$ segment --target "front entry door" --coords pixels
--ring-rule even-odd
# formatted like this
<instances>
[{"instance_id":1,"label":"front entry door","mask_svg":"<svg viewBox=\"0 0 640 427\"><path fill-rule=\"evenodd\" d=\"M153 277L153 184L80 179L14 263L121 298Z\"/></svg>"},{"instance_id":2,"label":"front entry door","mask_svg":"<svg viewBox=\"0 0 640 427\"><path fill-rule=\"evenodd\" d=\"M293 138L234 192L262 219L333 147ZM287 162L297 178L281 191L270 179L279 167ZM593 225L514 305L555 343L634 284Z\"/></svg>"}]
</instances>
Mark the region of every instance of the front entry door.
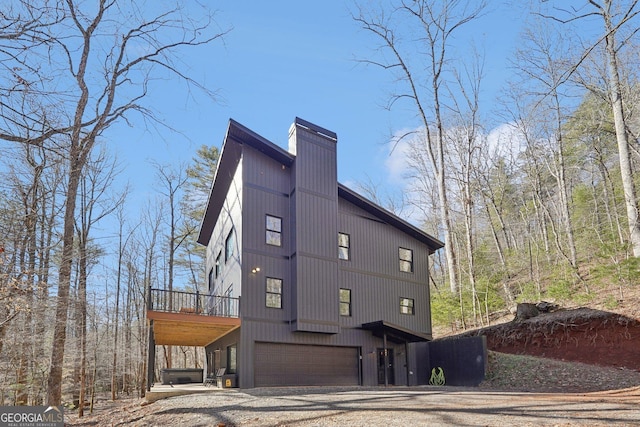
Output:
<instances>
[{"instance_id":1,"label":"front entry door","mask_svg":"<svg viewBox=\"0 0 640 427\"><path fill-rule=\"evenodd\" d=\"M387 355L387 363L385 363L385 349L379 347L378 352L378 384L383 385L385 384L385 369L386 367L387 384L391 385L395 384L394 371L394 352L392 348L386 349Z\"/></svg>"}]
</instances>

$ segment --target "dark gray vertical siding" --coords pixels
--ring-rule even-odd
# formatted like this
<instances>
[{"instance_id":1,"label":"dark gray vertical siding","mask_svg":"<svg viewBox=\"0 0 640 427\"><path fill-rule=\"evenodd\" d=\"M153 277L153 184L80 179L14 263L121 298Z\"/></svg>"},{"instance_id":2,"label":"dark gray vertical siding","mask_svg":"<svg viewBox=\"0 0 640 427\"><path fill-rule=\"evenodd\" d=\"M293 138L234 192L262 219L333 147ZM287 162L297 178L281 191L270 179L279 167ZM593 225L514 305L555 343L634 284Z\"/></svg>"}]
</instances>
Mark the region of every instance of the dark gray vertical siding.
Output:
<instances>
[{"instance_id":1,"label":"dark gray vertical siding","mask_svg":"<svg viewBox=\"0 0 640 427\"><path fill-rule=\"evenodd\" d=\"M240 357L243 352L243 350L240 339L240 330L236 329L236 330L226 335L220 339L211 343L204 348L207 354L219 351L220 353L220 366L216 366L216 369L222 367L227 367L227 347L236 343L237 349L237 373L240 377L243 371L240 362Z\"/></svg>"},{"instance_id":2,"label":"dark gray vertical siding","mask_svg":"<svg viewBox=\"0 0 640 427\"><path fill-rule=\"evenodd\" d=\"M377 385L377 349L383 346L382 340L359 327L364 323L383 320L430 335L428 271L428 248L423 244L374 218L367 212L337 197L336 141L300 126L294 126L291 137L297 151L293 168L285 166L247 145L243 147L242 158L238 172L242 174L242 181L237 175L229 190L227 206L234 205L230 212L223 210L208 252L208 267L212 266L218 250L223 248L227 230L236 226L242 264L238 263L225 273L234 273L229 278L237 289L242 285L241 308L242 327L206 348L220 348L222 362L226 365L226 346L235 343L238 347L238 366L239 386L245 388L254 386L254 350L256 341L308 345L358 347L361 353L362 385ZM283 219L283 247L268 246L265 241L265 214L277 215ZM283 309L266 308L266 277L283 278ZM407 379L405 345L388 343L394 351L396 384L404 384ZM414 273L400 273L398 263L398 245L414 250ZM337 258L337 231L351 234L351 261L342 261ZM352 288L352 317L339 317L339 287ZM400 315L399 297L415 298L416 316ZM419 360L409 359L409 365L419 364Z\"/></svg>"},{"instance_id":3,"label":"dark gray vertical siding","mask_svg":"<svg viewBox=\"0 0 640 427\"><path fill-rule=\"evenodd\" d=\"M239 356L239 369L242 368L242 373L239 377L239 383L241 388L250 388L255 386L254 381L253 358L255 342L268 342L310 345L358 347L361 352L362 386L377 386L377 349L383 347L382 339L374 336L370 332L357 328L343 328L340 334L323 334L304 332L297 332L291 333L287 322L280 322L249 320L243 320L242 327L242 344L243 354ZM406 370L404 366L404 356L399 355L404 352L404 345L389 342L388 347L393 348L396 355L396 384L401 385L406 382Z\"/></svg>"},{"instance_id":4,"label":"dark gray vertical siding","mask_svg":"<svg viewBox=\"0 0 640 427\"><path fill-rule=\"evenodd\" d=\"M244 171L244 182L257 185L264 188L281 193L288 193L290 188L290 176L291 172L289 167L283 165L279 162L248 146L243 147Z\"/></svg>"},{"instance_id":5,"label":"dark gray vertical siding","mask_svg":"<svg viewBox=\"0 0 640 427\"><path fill-rule=\"evenodd\" d=\"M296 157L293 169L292 197L292 218L295 218L293 237L296 243L292 266L295 301L292 306L296 310L292 313L294 322L293 330L329 333L339 333L339 321L337 261L336 257L338 197L337 186L336 141L295 124L290 134L290 147L295 149Z\"/></svg>"},{"instance_id":6,"label":"dark gray vertical siding","mask_svg":"<svg viewBox=\"0 0 640 427\"><path fill-rule=\"evenodd\" d=\"M291 319L290 311L291 297L291 281L289 268L289 261L281 257L266 256L250 252L245 252L245 264L248 270L245 276L243 289L242 302L243 318L256 319L263 319L266 321L274 321L285 322ZM266 307L266 281L267 277L282 279L283 283L282 296L282 309ZM260 271L252 272L255 268L260 268Z\"/></svg>"},{"instance_id":7,"label":"dark gray vertical siding","mask_svg":"<svg viewBox=\"0 0 640 427\"><path fill-rule=\"evenodd\" d=\"M341 325L354 326L373 321L385 320L409 329L431 335L431 324L428 277L429 271L428 248L422 243L390 226L375 219L368 213L340 198L339 231L350 235L350 261L339 261L339 282L341 287L352 289L352 317L341 317ZM413 249L414 273L400 272L398 254L398 247ZM414 298L415 315L400 314L399 301L401 297Z\"/></svg>"},{"instance_id":8,"label":"dark gray vertical siding","mask_svg":"<svg viewBox=\"0 0 640 427\"><path fill-rule=\"evenodd\" d=\"M290 319L291 283L291 274L289 266L289 255L291 251L291 231L289 190L291 177L291 169L249 147L245 147L243 156L244 170L244 187L243 238L244 258L243 281L246 285L243 291L243 317L247 316L282 321ZM283 279L283 309L276 309L266 307L266 277ZM266 245L266 214L282 217L282 246ZM259 271L253 272L258 267Z\"/></svg>"}]
</instances>

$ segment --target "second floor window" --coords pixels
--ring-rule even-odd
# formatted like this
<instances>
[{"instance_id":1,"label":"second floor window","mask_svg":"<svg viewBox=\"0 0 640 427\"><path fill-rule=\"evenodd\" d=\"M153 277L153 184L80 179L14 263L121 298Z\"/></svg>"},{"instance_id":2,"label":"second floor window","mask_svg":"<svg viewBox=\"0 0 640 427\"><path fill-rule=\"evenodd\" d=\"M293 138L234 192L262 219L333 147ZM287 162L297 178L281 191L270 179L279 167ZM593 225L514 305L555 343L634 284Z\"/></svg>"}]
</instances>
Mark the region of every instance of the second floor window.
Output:
<instances>
[{"instance_id":1,"label":"second floor window","mask_svg":"<svg viewBox=\"0 0 640 427\"><path fill-rule=\"evenodd\" d=\"M414 299L408 298L403 298L400 298L400 313L405 314L413 315L415 314L414 303Z\"/></svg>"},{"instance_id":2,"label":"second floor window","mask_svg":"<svg viewBox=\"0 0 640 427\"><path fill-rule=\"evenodd\" d=\"M266 277L266 307L275 308L282 308L282 279Z\"/></svg>"},{"instance_id":3,"label":"second floor window","mask_svg":"<svg viewBox=\"0 0 640 427\"><path fill-rule=\"evenodd\" d=\"M338 251L339 259L344 260L350 260L350 238L349 234L343 233L338 233Z\"/></svg>"},{"instance_id":4,"label":"second floor window","mask_svg":"<svg viewBox=\"0 0 640 427\"><path fill-rule=\"evenodd\" d=\"M234 251L234 238L233 229L232 229L227 236L226 240L225 241L225 262L227 262L232 258Z\"/></svg>"},{"instance_id":5,"label":"second floor window","mask_svg":"<svg viewBox=\"0 0 640 427\"><path fill-rule=\"evenodd\" d=\"M269 215L266 215L266 243L270 245L277 246L282 246L282 220L281 218Z\"/></svg>"},{"instance_id":6,"label":"second floor window","mask_svg":"<svg viewBox=\"0 0 640 427\"><path fill-rule=\"evenodd\" d=\"M211 295L211 291L212 293L214 282L214 270L213 268L209 270L208 279L208 290Z\"/></svg>"},{"instance_id":7,"label":"second floor window","mask_svg":"<svg viewBox=\"0 0 640 427\"><path fill-rule=\"evenodd\" d=\"M340 298L340 316L351 316L351 290L349 289L341 288L339 292Z\"/></svg>"},{"instance_id":8,"label":"second floor window","mask_svg":"<svg viewBox=\"0 0 640 427\"><path fill-rule=\"evenodd\" d=\"M400 271L404 272L413 273L413 250L400 247L399 250L399 265Z\"/></svg>"}]
</instances>

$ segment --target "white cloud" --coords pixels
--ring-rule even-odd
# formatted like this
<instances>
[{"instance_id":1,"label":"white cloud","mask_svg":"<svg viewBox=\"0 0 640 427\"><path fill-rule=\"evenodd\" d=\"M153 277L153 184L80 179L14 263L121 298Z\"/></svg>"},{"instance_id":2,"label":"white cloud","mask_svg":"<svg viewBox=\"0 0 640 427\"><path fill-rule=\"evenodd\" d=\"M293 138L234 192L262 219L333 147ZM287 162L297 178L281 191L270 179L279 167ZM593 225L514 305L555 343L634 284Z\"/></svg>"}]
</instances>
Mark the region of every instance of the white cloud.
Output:
<instances>
[{"instance_id":1,"label":"white cloud","mask_svg":"<svg viewBox=\"0 0 640 427\"><path fill-rule=\"evenodd\" d=\"M500 157L509 158L513 160L523 151L526 144L521 132L517 127L515 123L503 123L492 129L487 136L487 141L490 155L494 158L499 156Z\"/></svg>"},{"instance_id":2,"label":"white cloud","mask_svg":"<svg viewBox=\"0 0 640 427\"><path fill-rule=\"evenodd\" d=\"M409 183L407 176L407 172L408 164L407 159L412 153L411 143L415 141L416 137L422 133L421 128L415 129L403 129L396 131L389 142L385 146L386 155L385 166L389 183L406 187Z\"/></svg>"}]
</instances>

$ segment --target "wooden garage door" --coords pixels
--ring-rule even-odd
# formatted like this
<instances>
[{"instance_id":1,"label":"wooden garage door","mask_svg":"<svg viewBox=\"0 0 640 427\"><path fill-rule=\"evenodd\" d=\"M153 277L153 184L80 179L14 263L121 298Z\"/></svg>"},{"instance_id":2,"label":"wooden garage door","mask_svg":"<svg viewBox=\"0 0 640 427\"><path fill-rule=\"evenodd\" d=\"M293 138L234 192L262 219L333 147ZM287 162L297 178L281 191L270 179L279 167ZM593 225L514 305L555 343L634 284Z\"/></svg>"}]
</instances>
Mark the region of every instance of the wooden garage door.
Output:
<instances>
[{"instance_id":1,"label":"wooden garage door","mask_svg":"<svg viewBox=\"0 0 640 427\"><path fill-rule=\"evenodd\" d=\"M255 343L255 387L270 386L319 385L359 385L359 353L358 348L270 343Z\"/></svg>"}]
</instances>

